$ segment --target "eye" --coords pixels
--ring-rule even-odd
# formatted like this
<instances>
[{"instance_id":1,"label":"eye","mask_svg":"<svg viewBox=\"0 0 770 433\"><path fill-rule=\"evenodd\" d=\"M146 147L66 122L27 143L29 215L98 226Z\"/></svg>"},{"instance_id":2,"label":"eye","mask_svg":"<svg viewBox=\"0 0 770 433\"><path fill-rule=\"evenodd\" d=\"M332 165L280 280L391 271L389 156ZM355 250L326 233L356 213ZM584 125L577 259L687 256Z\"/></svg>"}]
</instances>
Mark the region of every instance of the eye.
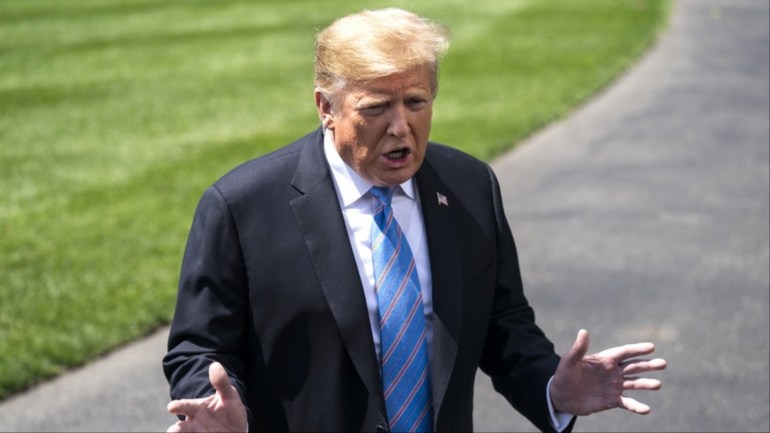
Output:
<instances>
[{"instance_id":1,"label":"eye","mask_svg":"<svg viewBox=\"0 0 770 433\"><path fill-rule=\"evenodd\" d=\"M410 110L414 111L418 111L425 107L426 106L428 101L426 99L420 98L411 98L406 101L407 106Z\"/></svg>"},{"instance_id":2,"label":"eye","mask_svg":"<svg viewBox=\"0 0 770 433\"><path fill-rule=\"evenodd\" d=\"M381 115L386 111L387 107L387 103L381 103L377 104L368 105L358 108L359 113L364 116L368 117Z\"/></svg>"}]
</instances>

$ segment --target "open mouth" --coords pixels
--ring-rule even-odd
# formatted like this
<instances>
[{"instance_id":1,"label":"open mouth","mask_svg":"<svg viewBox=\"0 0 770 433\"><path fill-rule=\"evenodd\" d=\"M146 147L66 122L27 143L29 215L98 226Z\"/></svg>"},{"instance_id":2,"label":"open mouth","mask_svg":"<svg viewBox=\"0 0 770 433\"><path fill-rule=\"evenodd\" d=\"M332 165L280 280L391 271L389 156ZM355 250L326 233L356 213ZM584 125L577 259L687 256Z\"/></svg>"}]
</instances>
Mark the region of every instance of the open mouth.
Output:
<instances>
[{"instance_id":1,"label":"open mouth","mask_svg":"<svg viewBox=\"0 0 770 433\"><path fill-rule=\"evenodd\" d=\"M392 161L400 161L407 157L409 153L409 149L400 149L385 154L386 158Z\"/></svg>"}]
</instances>

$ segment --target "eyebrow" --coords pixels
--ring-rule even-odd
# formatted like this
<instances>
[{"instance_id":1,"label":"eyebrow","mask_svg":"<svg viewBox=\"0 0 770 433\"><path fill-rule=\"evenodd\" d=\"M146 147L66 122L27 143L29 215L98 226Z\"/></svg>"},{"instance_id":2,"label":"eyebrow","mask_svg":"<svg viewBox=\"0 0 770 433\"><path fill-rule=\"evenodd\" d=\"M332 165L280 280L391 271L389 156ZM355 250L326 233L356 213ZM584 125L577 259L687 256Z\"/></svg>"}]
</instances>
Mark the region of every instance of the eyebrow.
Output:
<instances>
[{"instance_id":1,"label":"eyebrow","mask_svg":"<svg viewBox=\"0 0 770 433\"><path fill-rule=\"evenodd\" d=\"M357 100L354 106L357 109L366 108L376 106L387 103L390 103L390 98L367 97Z\"/></svg>"},{"instance_id":2,"label":"eyebrow","mask_svg":"<svg viewBox=\"0 0 770 433\"><path fill-rule=\"evenodd\" d=\"M392 96L390 92L384 90L374 89L368 89L367 94L361 97L359 101L364 99L377 100L390 100ZM404 98L412 97L426 93L431 94L430 90L415 86L404 91Z\"/></svg>"}]
</instances>

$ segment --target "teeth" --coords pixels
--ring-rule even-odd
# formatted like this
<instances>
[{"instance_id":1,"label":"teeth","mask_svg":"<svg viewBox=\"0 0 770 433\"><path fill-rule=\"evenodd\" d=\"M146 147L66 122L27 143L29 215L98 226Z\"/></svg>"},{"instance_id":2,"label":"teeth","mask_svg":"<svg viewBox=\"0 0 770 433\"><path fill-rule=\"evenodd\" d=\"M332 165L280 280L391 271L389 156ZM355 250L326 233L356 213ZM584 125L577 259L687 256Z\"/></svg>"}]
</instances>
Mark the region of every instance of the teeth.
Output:
<instances>
[{"instance_id":1,"label":"teeth","mask_svg":"<svg viewBox=\"0 0 770 433\"><path fill-rule=\"evenodd\" d=\"M403 150L399 150L401 151L396 151L388 153L386 156L390 159L396 160L399 159L403 158L405 154L405 151Z\"/></svg>"}]
</instances>

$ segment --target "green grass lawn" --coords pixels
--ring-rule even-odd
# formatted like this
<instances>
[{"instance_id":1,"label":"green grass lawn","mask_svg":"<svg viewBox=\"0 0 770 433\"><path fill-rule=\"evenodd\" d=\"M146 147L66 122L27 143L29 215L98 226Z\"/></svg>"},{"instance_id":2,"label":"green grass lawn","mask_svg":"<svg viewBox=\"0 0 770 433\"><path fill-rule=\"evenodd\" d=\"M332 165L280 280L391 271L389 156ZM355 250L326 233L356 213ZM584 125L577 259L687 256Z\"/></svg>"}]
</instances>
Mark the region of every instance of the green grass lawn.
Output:
<instances>
[{"instance_id":1,"label":"green grass lawn","mask_svg":"<svg viewBox=\"0 0 770 433\"><path fill-rule=\"evenodd\" d=\"M387 5L406 7L449 25L454 41L441 70L441 90L434 109L433 140L445 142L488 160L568 111L610 81L648 47L662 27L668 12L667 0L466 0L322 2L312 1L79 0L0 0L0 387L0 399L168 323L172 315L181 256L196 202L204 188L238 163L284 145L318 126L312 99L313 38L316 31L345 13Z\"/></svg>"}]
</instances>

